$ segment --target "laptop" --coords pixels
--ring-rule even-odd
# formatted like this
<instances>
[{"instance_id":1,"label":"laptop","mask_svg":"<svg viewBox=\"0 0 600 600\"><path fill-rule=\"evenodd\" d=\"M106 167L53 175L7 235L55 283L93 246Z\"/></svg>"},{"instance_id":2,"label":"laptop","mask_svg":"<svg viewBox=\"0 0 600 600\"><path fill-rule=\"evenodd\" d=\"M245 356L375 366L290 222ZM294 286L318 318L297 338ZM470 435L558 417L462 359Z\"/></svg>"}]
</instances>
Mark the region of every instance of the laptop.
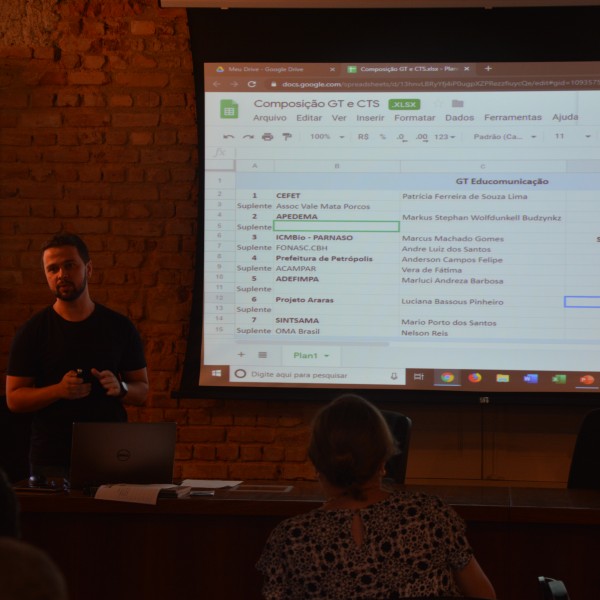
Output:
<instances>
[{"instance_id":1,"label":"laptop","mask_svg":"<svg viewBox=\"0 0 600 600\"><path fill-rule=\"evenodd\" d=\"M73 423L72 448L69 484L72 489L80 489L113 483L172 483L174 462L176 434L176 422L148 423L103 423L82 423Z\"/></svg>"}]
</instances>

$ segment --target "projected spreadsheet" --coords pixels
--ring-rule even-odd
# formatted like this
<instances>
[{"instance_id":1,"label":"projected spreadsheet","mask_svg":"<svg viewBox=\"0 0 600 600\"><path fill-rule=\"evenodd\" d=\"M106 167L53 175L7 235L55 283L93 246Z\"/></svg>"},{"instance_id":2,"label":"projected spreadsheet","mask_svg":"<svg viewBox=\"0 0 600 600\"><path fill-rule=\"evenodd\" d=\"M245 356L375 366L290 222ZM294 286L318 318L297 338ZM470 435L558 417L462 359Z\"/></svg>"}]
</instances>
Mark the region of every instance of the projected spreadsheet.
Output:
<instances>
[{"instance_id":1,"label":"projected spreadsheet","mask_svg":"<svg viewBox=\"0 0 600 600\"><path fill-rule=\"evenodd\" d=\"M317 96L324 105L309 110L278 107L277 99L289 100L289 96L254 94L207 94L206 111L222 115L215 125L207 126L205 165L205 341L204 365L229 365L228 379L245 383L287 379L295 383L404 385L408 374L417 384L421 365L439 364L439 385L463 385L454 369L518 370L525 362L531 370L597 370L600 287L597 276L600 259L600 91L558 91L542 95L538 92L418 93L419 120L406 120L407 111L393 110L388 93L375 106L373 94L354 93L341 104L338 96ZM315 96L299 94L306 102Z\"/></svg>"}]
</instances>

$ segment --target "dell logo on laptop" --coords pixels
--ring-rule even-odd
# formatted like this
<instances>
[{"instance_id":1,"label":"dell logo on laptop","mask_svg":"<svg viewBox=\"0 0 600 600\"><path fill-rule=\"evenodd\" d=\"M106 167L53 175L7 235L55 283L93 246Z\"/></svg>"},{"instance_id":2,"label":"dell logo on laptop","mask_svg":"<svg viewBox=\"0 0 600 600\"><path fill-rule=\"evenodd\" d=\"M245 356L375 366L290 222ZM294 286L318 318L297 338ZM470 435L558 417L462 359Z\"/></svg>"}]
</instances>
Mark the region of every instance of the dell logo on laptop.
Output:
<instances>
[{"instance_id":1,"label":"dell logo on laptop","mask_svg":"<svg viewBox=\"0 0 600 600\"><path fill-rule=\"evenodd\" d=\"M126 461L130 459L131 458L131 454L129 450L125 449L119 449L117 453L117 459L120 461Z\"/></svg>"}]
</instances>

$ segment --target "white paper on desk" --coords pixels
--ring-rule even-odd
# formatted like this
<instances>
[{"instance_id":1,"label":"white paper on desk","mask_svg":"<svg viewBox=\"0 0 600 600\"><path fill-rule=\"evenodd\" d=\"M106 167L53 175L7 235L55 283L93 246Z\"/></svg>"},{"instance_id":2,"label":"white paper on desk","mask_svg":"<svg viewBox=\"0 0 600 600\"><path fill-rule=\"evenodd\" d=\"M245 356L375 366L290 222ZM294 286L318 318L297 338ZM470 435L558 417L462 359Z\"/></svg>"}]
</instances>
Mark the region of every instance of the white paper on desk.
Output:
<instances>
[{"instance_id":1,"label":"white paper on desk","mask_svg":"<svg viewBox=\"0 0 600 600\"><path fill-rule=\"evenodd\" d=\"M146 504L157 504L157 500L161 489L173 487L173 484L107 484L99 487L94 497L98 499L137 503Z\"/></svg>"},{"instance_id":2,"label":"white paper on desk","mask_svg":"<svg viewBox=\"0 0 600 600\"><path fill-rule=\"evenodd\" d=\"M193 488L218 489L228 487L233 487L242 483L244 481L222 480L212 480L190 479L186 479L181 482L181 485L189 486Z\"/></svg>"}]
</instances>

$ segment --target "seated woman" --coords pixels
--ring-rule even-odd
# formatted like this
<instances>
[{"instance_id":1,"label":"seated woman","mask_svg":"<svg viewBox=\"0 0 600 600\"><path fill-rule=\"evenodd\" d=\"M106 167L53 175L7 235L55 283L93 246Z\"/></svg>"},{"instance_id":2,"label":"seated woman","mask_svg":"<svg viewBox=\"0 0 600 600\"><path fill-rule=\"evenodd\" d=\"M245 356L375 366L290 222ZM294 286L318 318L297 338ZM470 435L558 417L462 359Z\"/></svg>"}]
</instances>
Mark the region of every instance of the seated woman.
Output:
<instances>
[{"instance_id":1,"label":"seated woman","mask_svg":"<svg viewBox=\"0 0 600 600\"><path fill-rule=\"evenodd\" d=\"M263 595L269 600L309 600L313 598L348 600L384 599L408 597L467 596L496 599L494 589L477 562L465 535L465 525L459 516L439 498L405 490L389 491L382 484L385 462L394 451L393 440L383 417L377 408L359 396L347 394L340 397L319 411L314 421L308 454L318 473L326 499L321 508L283 521L272 532L257 566L264 576Z\"/></svg>"}]
</instances>

